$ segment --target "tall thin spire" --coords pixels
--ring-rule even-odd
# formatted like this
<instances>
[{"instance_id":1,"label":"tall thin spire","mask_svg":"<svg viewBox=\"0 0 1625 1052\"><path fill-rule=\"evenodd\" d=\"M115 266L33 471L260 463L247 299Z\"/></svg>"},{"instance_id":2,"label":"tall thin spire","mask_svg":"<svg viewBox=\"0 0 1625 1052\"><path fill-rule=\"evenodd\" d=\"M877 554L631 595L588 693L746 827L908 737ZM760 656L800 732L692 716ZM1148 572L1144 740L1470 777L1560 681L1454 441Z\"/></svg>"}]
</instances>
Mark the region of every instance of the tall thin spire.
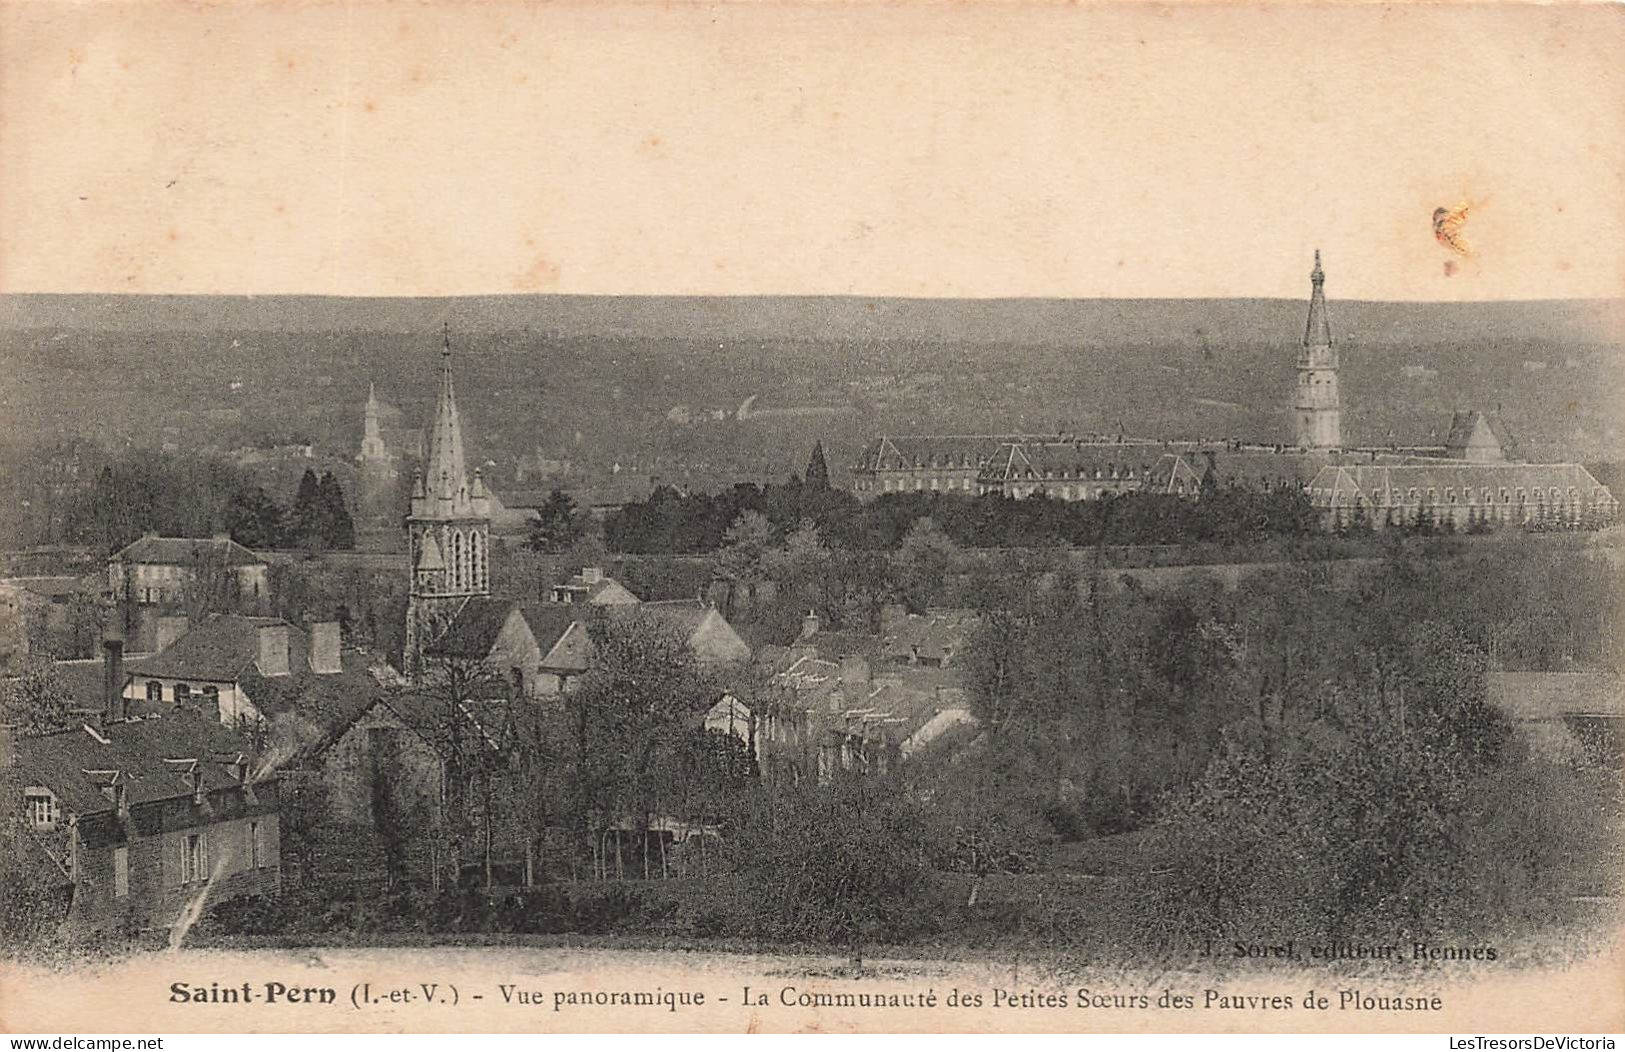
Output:
<instances>
[{"instance_id":1,"label":"tall thin spire","mask_svg":"<svg viewBox=\"0 0 1625 1052\"><path fill-rule=\"evenodd\" d=\"M444 500L458 501L465 495L467 479L462 433L455 397L448 324L444 332L438 401L430 438L426 485L429 495Z\"/></svg>"},{"instance_id":2,"label":"tall thin spire","mask_svg":"<svg viewBox=\"0 0 1625 1052\"><path fill-rule=\"evenodd\" d=\"M1325 276L1322 268L1320 253L1317 248L1314 257L1314 263L1311 275L1312 293L1304 339L1303 343L1305 347L1330 346L1332 341L1324 295L1324 286Z\"/></svg>"}]
</instances>

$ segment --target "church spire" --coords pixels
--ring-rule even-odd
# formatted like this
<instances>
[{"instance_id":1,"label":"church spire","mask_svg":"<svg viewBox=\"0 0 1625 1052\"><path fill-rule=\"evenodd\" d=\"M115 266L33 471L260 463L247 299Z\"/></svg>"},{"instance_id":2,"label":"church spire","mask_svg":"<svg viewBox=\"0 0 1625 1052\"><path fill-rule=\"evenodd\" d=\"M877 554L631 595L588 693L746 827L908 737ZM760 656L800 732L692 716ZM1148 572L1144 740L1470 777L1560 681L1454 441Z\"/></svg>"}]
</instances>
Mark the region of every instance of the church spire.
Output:
<instances>
[{"instance_id":1,"label":"church spire","mask_svg":"<svg viewBox=\"0 0 1625 1052\"><path fill-rule=\"evenodd\" d=\"M430 437L428 463L426 473L426 488L432 497L456 503L466 499L467 477L460 419L455 398L448 324L444 331L438 400Z\"/></svg>"},{"instance_id":2,"label":"church spire","mask_svg":"<svg viewBox=\"0 0 1625 1052\"><path fill-rule=\"evenodd\" d=\"M1320 252L1316 250L1311 276L1312 288L1306 327L1297 362L1298 380L1293 406L1297 444L1306 449L1331 450L1342 448L1340 412L1341 407L1338 378L1338 352L1333 346L1324 292L1325 276L1321 265Z\"/></svg>"},{"instance_id":3,"label":"church spire","mask_svg":"<svg viewBox=\"0 0 1625 1052\"><path fill-rule=\"evenodd\" d=\"M1320 253L1317 248L1314 257L1314 265L1311 273L1312 291L1308 317L1303 344L1306 347L1330 347L1332 340L1324 295L1325 276L1322 268Z\"/></svg>"}]
</instances>

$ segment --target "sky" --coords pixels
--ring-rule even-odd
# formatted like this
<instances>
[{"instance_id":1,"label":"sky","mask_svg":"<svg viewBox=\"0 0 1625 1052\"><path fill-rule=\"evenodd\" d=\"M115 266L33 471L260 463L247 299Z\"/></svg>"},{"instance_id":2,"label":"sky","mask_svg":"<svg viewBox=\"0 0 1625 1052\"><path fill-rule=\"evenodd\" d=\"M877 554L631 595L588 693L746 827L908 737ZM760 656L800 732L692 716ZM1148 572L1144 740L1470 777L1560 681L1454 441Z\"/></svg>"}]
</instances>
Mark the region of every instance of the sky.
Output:
<instances>
[{"instance_id":1,"label":"sky","mask_svg":"<svg viewBox=\"0 0 1625 1052\"><path fill-rule=\"evenodd\" d=\"M1301 297L1314 249L1324 252L1330 288L1340 298L1470 300L1625 296L1625 7L1588 6L1086 6L1025 3L471 4L99 2L0 3L0 291L390 295L522 293L635 294L848 294L868 296ZM1455 256L1434 238L1432 212L1467 203L1470 256Z\"/></svg>"}]
</instances>

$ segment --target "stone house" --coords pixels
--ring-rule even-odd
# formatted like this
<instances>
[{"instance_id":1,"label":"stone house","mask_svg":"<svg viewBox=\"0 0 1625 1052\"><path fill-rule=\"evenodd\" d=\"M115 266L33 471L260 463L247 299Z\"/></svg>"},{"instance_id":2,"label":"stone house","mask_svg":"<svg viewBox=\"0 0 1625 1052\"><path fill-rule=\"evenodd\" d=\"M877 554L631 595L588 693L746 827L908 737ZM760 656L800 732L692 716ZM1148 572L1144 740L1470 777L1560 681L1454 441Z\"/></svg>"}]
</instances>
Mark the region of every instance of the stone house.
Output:
<instances>
[{"instance_id":1,"label":"stone house","mask_svg":"<svg viewBox=\"0 0 1625 1052\"><path fill-rule=\"evenodd\" d=\"M239 727L265 723L319 700L326 705L351 693L357 704L369 699L379 688L368 658L360 652L343 650L338 622L318 622L301 629L280 619L214 613L193 627L183 618L166 617L159 624L158 639L165 644L155 654L130 662L124 695L136 710L157 711L175 707L191 707L209 713L225 725Z\"/></svg>"},{"instance_id":2,"label":"stone house","mask_svg":"<svg viewBox=\"0 0 1625 1052\"><path fill-rule=\"evenodd\" d=\"M72 886L66 913L70 922L98 928L133 930L168 927L178 921L187 903L277 894L280 889L279 781L275 771L264 771L239 737L217 723L183 711L119 719L120 699L111 693L100 719L79 727L16 741L6 777L21 798L21 825Z\"/></svg>"}]
</instances>

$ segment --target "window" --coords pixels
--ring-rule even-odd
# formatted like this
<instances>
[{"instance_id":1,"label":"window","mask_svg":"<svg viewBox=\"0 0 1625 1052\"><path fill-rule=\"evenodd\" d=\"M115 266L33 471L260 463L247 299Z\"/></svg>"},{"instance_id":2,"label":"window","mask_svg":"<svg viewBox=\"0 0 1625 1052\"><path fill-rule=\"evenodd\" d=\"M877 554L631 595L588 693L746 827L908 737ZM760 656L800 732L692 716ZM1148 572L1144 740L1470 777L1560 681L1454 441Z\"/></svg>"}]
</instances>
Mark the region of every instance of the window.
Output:
<instances>
[{"instance_id":1,"label":"window","mask_svg":"<svg viewBox=\"0 0 1625 1052\"><path fill-rule=\"evenodd\" d=\"M250 821L249 826L249 856L250 868L258 870L263 864L261 854L260 825L259 821Z\"/></svg>"},{"instance_id":2,"label":"window","mask_svg":"<svg viewBox=\"0 0 1625 1052\"><path fill-rule=\"evenodd\" d=\"M50 830L55 828L60 818L60 810L56 798L49 790L39 789L30 789L26 794L27 811L31 824L35 829Z\"/></svg>"},{"instance_id":3,"label":"window","mask_svg":"<svg viewBox=\"0 0 1625 1052\"><path fill-rule=\"evenodd\" d=\"M149 680L146 684L145 688L146 700L155 705L162 702L162 685L160 681L154 680Z\"/></svg>"},{"instance_id":4,"label":"window","mask_svg":"<svg viewBox=\"0 0 1625 1052\"><path fill-rule=\"evenodd\" d=\"M116 898L127 898L129 893L128 847L116 847L113 854L114 870L114 894Z\"/></svg>"},{"instance_id":5,"label":"window","mask_svg":"<svg viewBox=\"0 0 1625 1052\"><path fill-rule=\"evenodd\" d=\"M1503 504L1509 503L1509 490L1505 487L1501 487L1499 490L1499 501Z\"/></svg>"},{"instance_id":6,"label":"window","mask_svg":"<svg viewBox=\"0 0 1625 1052\"><path fill-rule=\"evenodd\" d=\"M1446 492L1446 498L1448 502L1453 504L1456 503L1456 492L1454 487L1447 487Z\"/></svg>"},{"instance_id":7,"label":"window","mask_svg":"<svg viewBox=\"0 0 1625 1052\"><path fill-rule=\"evenodd\" d=\"M207 847L204 833L185 835L182 841L182 853L181 880L183 884L206 881L207 877Z\"/></svg>"},{"instance_id":8,"label":"window","mask_svg":"<svg viewBox=\"0 0 1625 1052\"><path fill-rule=\"evenodd\" d=\"M189 684L182 682L175 685L173 689L174 693L174 699L177 704L182 704L188 701L191 691Z\"/></svg>"}]
</instances>

